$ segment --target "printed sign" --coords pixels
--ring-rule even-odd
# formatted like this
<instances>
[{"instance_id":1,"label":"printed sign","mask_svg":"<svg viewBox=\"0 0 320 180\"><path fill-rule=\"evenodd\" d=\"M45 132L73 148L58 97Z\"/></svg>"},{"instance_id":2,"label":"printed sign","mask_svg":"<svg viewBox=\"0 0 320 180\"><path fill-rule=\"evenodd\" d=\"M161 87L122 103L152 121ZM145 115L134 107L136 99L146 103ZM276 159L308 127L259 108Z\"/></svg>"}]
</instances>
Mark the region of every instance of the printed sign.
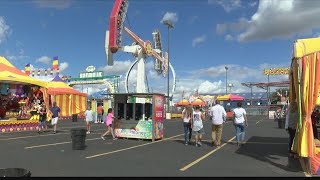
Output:
<instances>
[{"instance_id":1,"label":"printed sign","mask_svg":"<svg viewBox=\"0 0 320 180\"><path fill-rule=\"evenodd\" d=\"M152 121L139 121L137 125L133 128L129 129L126 129L118 128L117 122L116 121L115 128L115 133L116 137L125 137L130 138L147 139L152 139Z\"/></svg>"},{"instance_id":2,"label":"printed sign","mask_svg":"<svg viewBox=\"0 0 320 180\"><path fill-rule=\"evenodd\" d=\"M290 70L290 68L272 68L270 69L264 69L264 75L284 75L289 74Z\"/></svg>"},{"instance_id":3,"label":"printed sign","mask_svg":"<svg viewBox=\"0 0 320 180\"><path fill-rule=\"evenodd\" d=\"M163 138L163 128L164 110L164 97L159 95L155 95L154 98L154 111L155 115L154 126L154 135L155 139L159 139Z\"/></svg>"}]
</instances>

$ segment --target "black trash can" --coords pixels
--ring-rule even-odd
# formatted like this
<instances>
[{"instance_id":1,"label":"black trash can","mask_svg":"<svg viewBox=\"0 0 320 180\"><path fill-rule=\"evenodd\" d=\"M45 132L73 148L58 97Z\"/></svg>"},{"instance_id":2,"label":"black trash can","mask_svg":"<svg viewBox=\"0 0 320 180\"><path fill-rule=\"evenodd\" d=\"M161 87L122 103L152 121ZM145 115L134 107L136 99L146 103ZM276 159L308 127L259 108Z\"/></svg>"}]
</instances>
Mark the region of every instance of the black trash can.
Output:
<instances>
[{"instance_id":1,"label":"black trash can","mask_svg":"<svg viewBox=\"0 0 320 180\"><path fill-rule=\"evenodd\" d=\"M76 114L72 114L72 122L77 122L77 119L78 115Z\"/></svg>"},{"instance_id":2,"label":"black trash can","mask_svg":"<svg viewBox=\"0 0 320 180\"><path fill-rule=\"evenodd\" d=\"M72 145L72 149L75 150L84 150L85 148L86 131L86 129L76 128L72 129L71 130Z\"/></svg>"},{"instance_id":3,"label":"black trash can","mask_svg":"<svg viewBox=\"0 0 320 180\"><path fill-rule=\"evenodd\" d=\"M285 128L285 118L279 118L278 121L278 128L283 129Z\"/></svg>"},{"instance_id":4,"label":"black trash can","mask_svg":"<svg viewBox=\"0 0 320 180\"><path fill-rule=\"evenodd\" d=\"M4 169L0 169L0 177L31 177L31 172L25 169L21 168L6 168Z\"/></svg>"}]
</instances>

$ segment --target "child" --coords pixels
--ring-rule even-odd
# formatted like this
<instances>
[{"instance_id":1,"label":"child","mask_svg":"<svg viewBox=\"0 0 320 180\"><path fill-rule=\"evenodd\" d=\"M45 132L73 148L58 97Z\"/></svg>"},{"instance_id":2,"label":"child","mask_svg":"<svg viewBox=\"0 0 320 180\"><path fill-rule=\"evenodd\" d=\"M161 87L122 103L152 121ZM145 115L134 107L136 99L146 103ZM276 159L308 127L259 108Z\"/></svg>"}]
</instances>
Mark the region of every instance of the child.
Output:
<instances>
[{"instance_id":1,"label":"child","mask_svg":"<svg viewBox=\"0 0 320 180\"><path fill-rule=\"evenodd\" d=\"M114 116L112 112L112 108L109 108L108 111L107 117L105 122L107 127L107 131L100 137L104 140L105 140L104 136L106 136L110 131L111 133L114 141L115 140L118 138L115 138L112 126L112 123L114 119Z\"/></svg>"},{"instance_id":2,"label":"child","mask_svg":"<svg viewBox=\"0 0 320 180\"><path fill-rule=\"evenodd\" d=\"M39 124L38 133L42 132L44 128L45 129L46 129L46 125L47 113L46 107L44 103L43 103L39 109L40 118L39 120Z\"/></svg>"},{"instance_id":3,"label":"child","mask_svg":"<svg viewBox=\"0 0 320 180\"><path fill-rule=\"evenodd\" d=\"M203 122L202 122L205 118L203 113L200 111L200 107L198 106L196 106L195 109L195 111L193 111L192 124L192 134L196 135L195 136L195 145L196 147L201 146L202 135L204 134Z\"/></svg>"},{"instance_id":4,"label":"child","mask_svg":"<svg viewBox=\"0 0 320 180\"><path fill-rule=\"evenodd\" d=\"M93 121L93 114L91 109L90 106L88 106L86 111L84 112L86 124L87 130L87 134L91 134L90 133L91 122Z\"/></svg>"}]
</instances>

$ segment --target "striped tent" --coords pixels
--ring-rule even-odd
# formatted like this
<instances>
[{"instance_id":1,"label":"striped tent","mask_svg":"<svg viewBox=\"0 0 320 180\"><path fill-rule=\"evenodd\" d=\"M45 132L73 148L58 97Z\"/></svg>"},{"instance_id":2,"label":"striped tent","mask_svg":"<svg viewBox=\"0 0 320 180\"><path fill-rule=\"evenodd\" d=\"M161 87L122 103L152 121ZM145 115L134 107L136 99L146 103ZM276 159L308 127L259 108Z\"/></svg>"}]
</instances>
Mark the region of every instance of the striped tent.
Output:
<instances>
[{"instance_id":1,"label":"striped tent","mask_svg":"<svg viewBox=\"0 0 320 180\"><path fill-rule=\"evenodd\" d=\"M291 62L290 79L290 102L296 101L298 103L299 115L299 121L297 124L297 128L294 140L294 145L290 148L295 152L301 157L304 157L305 162L309 170L307 170L313 174L320 174L320 148L315 146L315 140L313 134L312 122L311 117L312 112L318 101L319 104L320 76L320 38L311 38L307 39L299 39L295 41L294 46L293 57Z\"/></svg>"},{"instance_id":2,"label":"striped tent","mask_svg":"<svg viewBox=\"0 0 320 180\"><path fill-rule=\"evenodd\" d=\"M86 108L87 94L75 90L65 83L62 80L59 76L59 74L57 74L54 79L50 82L48 83L47 88L47 93L51 98L51 102L56 102L58 107L60 107L61 111L61 116L64 117L68 117L72 115L73 114L78 114L86 110Z\"/></svg>"},{"instance_id":3,"label":"striped tent","mask_svg":"<svg viewBox=\"0 0 320 180\"><path fill-rule=\"evenodd\" d=\"M48 83L43 81L35 79L31 77L30 77L14 66L5 58L1 56L0 57L0 79L1 83L6 83L25 84L31 84L43 87L46 87L47 84Z\"/></svg>"}]
</instances>

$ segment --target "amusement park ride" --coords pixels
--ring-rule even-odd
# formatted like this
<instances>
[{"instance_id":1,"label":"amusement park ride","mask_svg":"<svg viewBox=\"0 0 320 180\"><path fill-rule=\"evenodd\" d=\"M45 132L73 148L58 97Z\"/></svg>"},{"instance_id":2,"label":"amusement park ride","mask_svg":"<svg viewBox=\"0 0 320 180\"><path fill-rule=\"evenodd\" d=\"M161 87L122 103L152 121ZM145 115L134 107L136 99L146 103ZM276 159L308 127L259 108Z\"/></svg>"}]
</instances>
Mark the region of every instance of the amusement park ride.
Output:
<instances>
[{"instance_id":1,"label":"amusement park ride","mask_svg":"<svg viewBox=\"0 0 320 180\"><path fill-rule=\"evenodd\" d=\"M134 54L133 55L136 59L129 69L126 75L126 79L125 83L126 92L129 93L128 88L128 81L130 73L136 63L137 65L136 92L137 93L145 93L148 91L146 85L145 62L148 57L154 57L154 67L158 74L162 74L165 78L168 70L168 52L163 53L161 43L161 36L159 30L155 30L152 34L154 43L154 48L149 40L145 41L140 38L126 27L124 27L124 20L125 20L128 8L128 0L115 0L115 3L111 13L109 31L106 31L105 43L105 47L108 65L113 65L113 56L116 52L121 51ZM132 45L128 45L122 46L122 33L123 31L127 33L134 41ZM170 69L173 75L173 85L171 93L171 97L175 90L176 82L176 77L175 72L171 64L169 64Z\"/></svg>"}]
</instances>

